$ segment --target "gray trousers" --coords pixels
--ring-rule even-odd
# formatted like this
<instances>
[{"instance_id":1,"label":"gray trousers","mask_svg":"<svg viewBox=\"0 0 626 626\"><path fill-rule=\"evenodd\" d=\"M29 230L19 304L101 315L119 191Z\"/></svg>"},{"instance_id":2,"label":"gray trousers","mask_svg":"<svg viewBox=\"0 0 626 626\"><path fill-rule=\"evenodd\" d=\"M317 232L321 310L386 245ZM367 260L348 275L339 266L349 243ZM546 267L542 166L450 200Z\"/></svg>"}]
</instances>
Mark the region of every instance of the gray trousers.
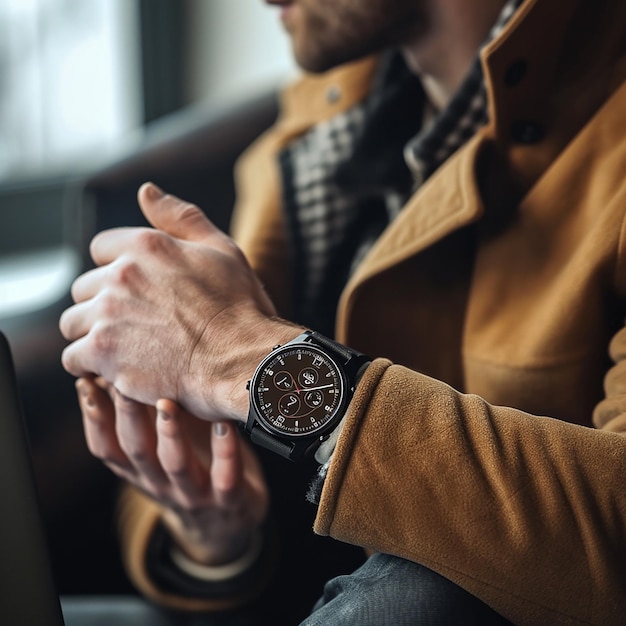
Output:
<instances>
[{"instance_id":1,"label":"gray trousers","mask_svg":"<svg viewBox=\"0 0 626 626\"><path fill-rule=\"evenodd\" d=\"M315 606L310 616L302 622L301 626L498 626L511 624L482 602L451 582L428 569L415 563L384 554L375 554L352 574L335 578L326 584L323 595Z\"/></svg>"}]
</instances>

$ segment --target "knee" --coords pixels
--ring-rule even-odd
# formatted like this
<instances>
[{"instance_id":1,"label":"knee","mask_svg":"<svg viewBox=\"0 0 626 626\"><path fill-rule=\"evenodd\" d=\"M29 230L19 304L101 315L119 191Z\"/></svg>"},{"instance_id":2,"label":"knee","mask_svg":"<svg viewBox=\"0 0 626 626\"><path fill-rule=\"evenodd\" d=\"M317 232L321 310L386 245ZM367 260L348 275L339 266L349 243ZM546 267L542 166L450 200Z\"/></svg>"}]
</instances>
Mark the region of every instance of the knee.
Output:
<instances>
[{"instance_id":1,"label":"knee","mask_svg":"<svg viewBox=\"0 0 626 626\"><path fill-rule=\"evenodd\" d=\"M478 599L440 575L418 564L387 555L376 554L351 575L338 577L328 582L320 599L309 619L304 622L302 626L340 626L357 625L362 626L391 624L398 626L419 624L430 625L440 624L489 625L503 625L509 623Z\"/></svg>"}]
</instances>

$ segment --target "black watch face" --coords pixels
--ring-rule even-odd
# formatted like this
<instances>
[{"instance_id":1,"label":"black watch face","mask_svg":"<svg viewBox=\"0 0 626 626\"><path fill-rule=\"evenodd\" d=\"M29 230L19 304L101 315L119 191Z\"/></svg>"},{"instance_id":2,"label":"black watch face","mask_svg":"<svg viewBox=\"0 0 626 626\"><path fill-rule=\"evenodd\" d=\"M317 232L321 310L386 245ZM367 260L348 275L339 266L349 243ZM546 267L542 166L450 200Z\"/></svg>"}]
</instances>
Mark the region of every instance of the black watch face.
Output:
<instances>
[{"instance_id":1,"label":"black watch face","mask_svg":"<svg viewBox=\"0 0 626 626\"><path fill-rule=\"evenodd\" d=\"M314 347L303 345L278 349L274 355L270 355L257 374L252 396L252 401L261 420L271 431L291 436L310 435L324 428L335 416L341 407L344 394L344 380L336 363L327 355Z\"/></svg>"}]
</instances>

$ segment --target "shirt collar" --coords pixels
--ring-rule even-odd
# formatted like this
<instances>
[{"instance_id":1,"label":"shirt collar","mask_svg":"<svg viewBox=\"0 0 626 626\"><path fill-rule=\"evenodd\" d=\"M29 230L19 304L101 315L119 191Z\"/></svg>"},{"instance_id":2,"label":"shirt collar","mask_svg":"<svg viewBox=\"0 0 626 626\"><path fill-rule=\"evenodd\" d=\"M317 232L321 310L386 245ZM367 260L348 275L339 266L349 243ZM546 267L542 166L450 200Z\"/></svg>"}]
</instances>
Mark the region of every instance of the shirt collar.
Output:
<instances>
[{"instance_id":1,"label":"shirt collar","mask_svg":"<svg viewBox=\"0 0 626 626\"><path fill-rule=\"evenodd\" d=\"M404 158L412 174L417 187L427 179L432 173L485 124L488 118L487 109L487 101L480 55L477 54L470 70L462 84L446 108L434 118L431 124L426 125L405 145ZM500 34L523 0L509 0L504 6L481 48L485 47Z\"/></svg>"}]
</instances>

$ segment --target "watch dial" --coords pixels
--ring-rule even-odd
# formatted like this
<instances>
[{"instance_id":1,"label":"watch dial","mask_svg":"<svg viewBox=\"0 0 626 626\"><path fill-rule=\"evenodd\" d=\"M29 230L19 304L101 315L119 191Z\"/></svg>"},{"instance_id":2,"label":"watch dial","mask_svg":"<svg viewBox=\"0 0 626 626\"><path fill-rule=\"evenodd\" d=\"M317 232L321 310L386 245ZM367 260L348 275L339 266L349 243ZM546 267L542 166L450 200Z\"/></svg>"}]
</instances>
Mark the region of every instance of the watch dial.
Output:
<instances>
[{"instance_id":1,"label":"watch dial","mask_svg":"<svg viewBox=\"0 0 626 626\"><path fill-rule=\"evenodd\" d=\"M304 346L295 346L276 350L276 354L269 356L256 375L252 399L261 421L273 431L280 434L299 435L309 435L325 427L339 411L344 395L344 382L338 366L329 356L314 347Z\"/></svg>"}]
</instances>

